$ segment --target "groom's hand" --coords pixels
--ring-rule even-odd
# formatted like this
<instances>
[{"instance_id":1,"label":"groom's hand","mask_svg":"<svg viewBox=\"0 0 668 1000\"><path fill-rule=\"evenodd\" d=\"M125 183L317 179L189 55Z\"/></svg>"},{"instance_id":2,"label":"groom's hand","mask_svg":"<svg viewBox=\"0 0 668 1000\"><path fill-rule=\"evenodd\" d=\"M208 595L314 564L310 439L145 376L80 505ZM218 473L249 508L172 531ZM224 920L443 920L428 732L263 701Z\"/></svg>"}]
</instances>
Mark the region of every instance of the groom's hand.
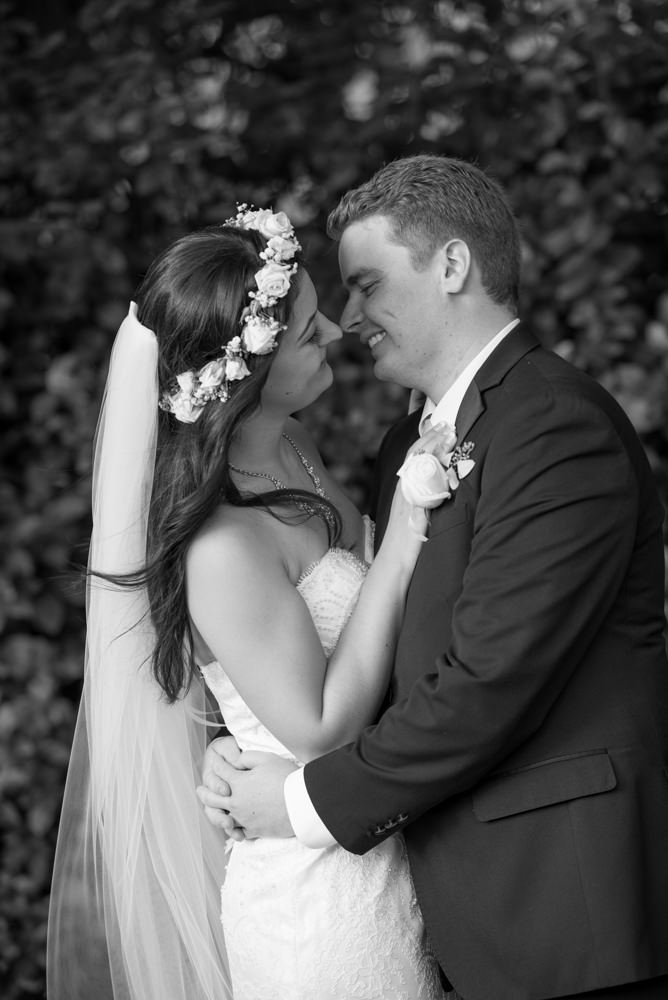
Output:
<instances>
[{"instance_id":1,"label":"groom's hand","mask_svg":"<svg viewBox=\"0 0 668 1000\"><path fill-rule=\"evenodd\" d=\"M247 838L268 837L285 838L295 836L286 810L283 791L285 779L297 767L293 763L273 754L248 751L238 757L234 767L221 760L216 767L216 773L230 789L230 795L225 797L225 807L236 830L240 829Z\"/></svg>"}]
</instances>

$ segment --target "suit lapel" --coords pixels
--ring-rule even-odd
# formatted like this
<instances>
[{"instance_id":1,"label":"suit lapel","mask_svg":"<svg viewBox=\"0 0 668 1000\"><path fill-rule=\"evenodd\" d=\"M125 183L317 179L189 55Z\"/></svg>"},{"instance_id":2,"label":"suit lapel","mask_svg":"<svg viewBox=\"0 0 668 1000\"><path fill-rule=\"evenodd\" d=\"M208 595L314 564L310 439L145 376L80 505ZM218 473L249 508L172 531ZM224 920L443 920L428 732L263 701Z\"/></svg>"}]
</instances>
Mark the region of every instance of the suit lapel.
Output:
<instances>
[{"instance_id":1,"label":"suit lapel","mask_svg":"<svg viewBox=\"0 0 668 1000\"><path fill-rule=\"evenodd\" d=\"M510 332L482 366L465 394L459 409L456 422L458 443L462 443L476 421L485 409L484 392L501 381L512 367L525 355L539 345L538 341L526 330L519 326ZM391 446L384 453L376 473L377 477L375 495L377 499L376 518L376 546L380 545L386 525L396 482L396 472L403 461L408 448L417 439L421 410L416 410L399 422L394 428Z\"/></svg>"},{"instance_id":2,"label":"suit lapel","mask_svg":"<svg viewBox=\"0 0 668 1000\"><path fill-rule=\"evenodd\" d=\"M508 372L525 355L539 345L535 337L520 325L511 331L502 341L478 371L465 394L456 417L457 443L461 444L473 425L485 409L484 396L485 391L501 382Z\"/></svg>"}]
</instances>

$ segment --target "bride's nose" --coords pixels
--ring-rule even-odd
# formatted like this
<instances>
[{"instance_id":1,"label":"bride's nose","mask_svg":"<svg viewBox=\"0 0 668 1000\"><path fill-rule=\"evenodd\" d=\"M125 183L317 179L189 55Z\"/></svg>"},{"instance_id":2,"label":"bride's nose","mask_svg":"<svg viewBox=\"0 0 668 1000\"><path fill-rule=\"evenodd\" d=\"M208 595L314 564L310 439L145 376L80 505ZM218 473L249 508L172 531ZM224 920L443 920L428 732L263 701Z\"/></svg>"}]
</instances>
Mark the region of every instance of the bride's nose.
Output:
<instances>
[{"instance_id":1,"label":"bride's nose","mask_svg":"<svg viewBox=\"0 0 668 1000\"><path fill-rule=\"evenodd\" d=\"M318 314L319 333L319 339L321 344L327 344L342 338L342 331L338 324L330 320L321 313Z\"/></svg>"}]
</instances>

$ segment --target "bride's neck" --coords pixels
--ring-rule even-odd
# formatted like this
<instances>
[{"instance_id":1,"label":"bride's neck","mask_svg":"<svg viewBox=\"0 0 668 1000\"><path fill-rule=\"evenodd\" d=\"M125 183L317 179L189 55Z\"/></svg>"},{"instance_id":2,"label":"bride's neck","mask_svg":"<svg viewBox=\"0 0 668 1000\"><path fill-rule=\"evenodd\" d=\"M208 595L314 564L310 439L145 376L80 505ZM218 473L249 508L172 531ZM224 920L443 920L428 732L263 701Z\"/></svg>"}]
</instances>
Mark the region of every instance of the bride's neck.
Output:
<instances>
[{"instance_id":1,"label":"bride's neck","mask_svg":"<svg viewBox=\"0 0 668 1000\"><path fill-rule=\"evenodd\" d=\"M232 465L255 470L276 472L283 464L281 457L284 453L284 443L281 436L287 431L287 418L283 419L258 411L245 421L242 427L237 431L229 451L229 460Z\"/></svg>"}]
</instances>

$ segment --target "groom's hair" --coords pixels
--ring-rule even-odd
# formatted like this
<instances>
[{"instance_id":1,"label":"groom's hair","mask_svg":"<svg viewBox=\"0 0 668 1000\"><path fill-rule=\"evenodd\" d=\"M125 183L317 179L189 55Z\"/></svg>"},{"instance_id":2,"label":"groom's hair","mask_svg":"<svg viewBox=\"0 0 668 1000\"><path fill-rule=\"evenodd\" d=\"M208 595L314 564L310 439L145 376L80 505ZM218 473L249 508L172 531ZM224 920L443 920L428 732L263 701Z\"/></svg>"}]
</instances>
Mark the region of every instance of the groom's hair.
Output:
<instances>
[{"instance_id":1,"label":"groom's hair","mask_svg":"<svg viewBox=\"0 0 668 1000\"><path fill-rule=\"evenodd\" d=\"M393 236L397 243L410 249L413 266L420 271L427 266L436 251L450 239L459 238L466 243L480 270L483 288L495 302L516 308L519 291L520 263L520 239L518 225L503 189L499 184L480 169L465 161L436 155L417 155L394 161L383 167L365 183L347 192L328 217L327 232L332 239L338 240L350 224L370 216L385 216L390 223Z\"/></svg>"}]
</instances>

